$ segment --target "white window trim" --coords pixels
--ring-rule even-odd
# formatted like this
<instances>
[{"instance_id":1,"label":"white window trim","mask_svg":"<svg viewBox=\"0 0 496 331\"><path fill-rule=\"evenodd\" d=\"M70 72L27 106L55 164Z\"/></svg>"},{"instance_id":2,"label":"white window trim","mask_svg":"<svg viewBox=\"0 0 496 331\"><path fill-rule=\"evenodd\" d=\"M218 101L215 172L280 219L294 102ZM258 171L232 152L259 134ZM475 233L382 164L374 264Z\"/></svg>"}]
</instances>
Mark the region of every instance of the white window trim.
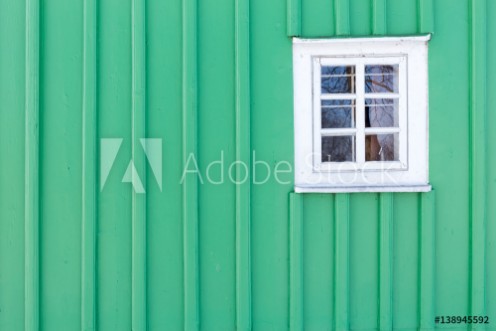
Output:
<instances>
[{"instance_id":1,"label":"white window trim","mask_svg":"<svg viewBox=\"0 0 496 331\"><path fill-rule=\"evenodd\" d=\"M295 192L422 192L431 190L428 180L428 130L427 45L430 35L407 37L349 38L321 39L293 39L294 88L295 152ZM364 144L366 125L357 122L365 120L358 112L365 97L363 86L363 69L365 64L383 64L400 64L399 117L399 131L400 138L399 161L389 162L365 162L363 154L354 162L322 163L320 148L321 137L320 116L321 91L314 91L314 86L320 86L320 66L324 64L345 65L356 65L357 89L356 95L326 95L325 99L356 98L357 120L356 129L338 129L345 133L356 132L356 144ZM364 150L364 146L358 145L357 150ZM413 111L421 112L420 116ZM391 98L391 94L387 94L387 98ZM375 94L375 99L381 95Z\"/></svg>"}]
</instances>

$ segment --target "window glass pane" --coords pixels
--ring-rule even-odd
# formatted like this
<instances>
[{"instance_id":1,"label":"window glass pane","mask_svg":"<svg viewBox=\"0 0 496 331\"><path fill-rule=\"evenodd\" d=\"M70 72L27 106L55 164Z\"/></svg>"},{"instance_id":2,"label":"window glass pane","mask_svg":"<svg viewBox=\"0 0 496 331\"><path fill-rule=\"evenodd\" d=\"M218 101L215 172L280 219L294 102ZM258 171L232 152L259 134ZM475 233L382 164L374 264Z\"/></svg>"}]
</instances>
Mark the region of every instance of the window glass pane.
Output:
<instances>
[{"instance_id":1,"label":"window glass pane","mask_svg":"<svg viewBox=\"0 0 496 331\"><path fill-rule=\"evenodd\" d=\"M399 104L398 99L365 99L365 121L366 127L382 127L380 128L389 127L399 127L399 120L398 116L399 108Z\"/></svg>"},{"instance_id":2,"label":"window glass pane","mask_svg":"<svg viewBox=\"0 0 496 331\"><path fill-rule=\"evenodd\" d=\"M351 128L355 127L355 100L322 100L321 105L322 114L321 115L321 122L322 128Z\"/></svg>"},{"instance_id":3,"label":"window glass pane","mask_svg":"<svg viewBox=\"0 0 496 331\"><path fill-rule=\"evenodd\" d=\"M367 135L365 139L365 157L366 161L399 161L399 134L395 134L389 134Z\"/></svg>"},{"instance_id":4,"label":"window glass pane","mask_svg":"<svg viewBox=\"0 0 496 331\"><path fill-rule=\"evenodd\" d=\"M365 65L365 93L398 93L398 73L399 65Z\"/></svg>"},{"instance_id":5,"label":"window glass pane","mask_svg":"<svg viewBox=\"0 0 496 331\"><path fill-rule=\"evenodd\" d=\"M328 136L326 137L322 137L322 162L355 162L355 136Z\"/></svg>"},{"instance_id":6,"label":"window glass pane","mask_svg":"<svg viewBox=\"0 0 496 331\"><path fill-rule=\"evenodd\" d=\"M355 93L355 66L321 66L321 94L340 93Z\"/></svg>"}]
</instances>

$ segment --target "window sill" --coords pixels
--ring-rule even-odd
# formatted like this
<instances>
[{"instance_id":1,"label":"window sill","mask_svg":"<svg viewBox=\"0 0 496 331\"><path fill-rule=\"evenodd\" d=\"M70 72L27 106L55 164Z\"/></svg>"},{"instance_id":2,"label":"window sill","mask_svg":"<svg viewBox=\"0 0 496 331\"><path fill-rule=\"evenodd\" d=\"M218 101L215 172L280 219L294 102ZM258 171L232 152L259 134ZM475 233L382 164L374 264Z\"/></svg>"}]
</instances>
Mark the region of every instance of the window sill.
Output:
<instances>
[{"instance_id":1,"label":"window sill","mask_svg":"<svg viewBox=\"0 0 496 331\"><path fill-rule=\"evenodd\" d=\"M298 193L354 193L377 192L429 192L433 189L431 185L409 185L407 186L366 186L344 187L329 187L307 186L295 186L295 192Z\"/></svg>"}]
</instances>

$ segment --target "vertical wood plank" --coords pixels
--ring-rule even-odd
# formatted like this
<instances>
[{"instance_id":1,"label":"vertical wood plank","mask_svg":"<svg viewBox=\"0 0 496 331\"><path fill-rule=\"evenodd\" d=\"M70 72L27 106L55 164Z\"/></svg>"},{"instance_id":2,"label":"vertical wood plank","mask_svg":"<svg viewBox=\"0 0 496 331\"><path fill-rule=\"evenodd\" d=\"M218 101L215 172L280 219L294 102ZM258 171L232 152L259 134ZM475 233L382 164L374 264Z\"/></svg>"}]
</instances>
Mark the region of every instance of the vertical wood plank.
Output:
<instances>
[{"instance_id":1,"label":"vertical wood plank","mask_svg":"<svg viewBox=\"0 0 496 331\"><path fill-rule=\"evenodd\" d=\"M250 174L251 164L251 149L250 81L250 19L249 15L250 5L250 0L236 0L235 5L235 76L236 98L236 187L236 322L237 330L251 330L251 254L250 250L251 234L251 178Z\"/></svg>"},{"instance_id":2,"label":"vertical wood plank","mask_svg":"<svg viewBox=\"0 0 496 331\"><path fill-rule=\"evenodd\" d=\"M486 197L487 201L486 230L487 235L486 242L487 246L486 257L486 279L487 277L486 292L487 298L496 298L496 282L493 280L496 279L496 204L490 202L496 200L496 110L496 93L487 93L487 134L486 138L487 144L487 190ZM487 18L487 83L486 87L487 91L496 91L496 62L488 59L496 59L496 20ZM496 300L487 299L486 314L489 316L496 316ZM496 13L496 1L487 1L487 13Z\"/></svg>"},{"instance_id":3,"label":"vertical wood plank","mask_svg":"<svg viewBox=\"0 0 496 331\"><path fill-rule=\"evenodd\" d=\"M146 70L145 49L146 45L145 34L145 0L131 0L132 48L132 158L136 171L132 173L132 182L140 181L146 184L146 161L141 140L146 138ZM132 203L132 329L138 331L143 331L147 329L146 312L146 194L137 191L133 184ZM141 178L133 178L137 175Z\"/></svg>"},{"instance_id":4,"label":"vertical wood plank","mask_svg":"<svg viewBox=\"0 0 496 331\"><path fill-rule=\"evenodd\" d=\"M419 220L419 299L418 303L419 319L419 327L422 329L435 329L435 302L436 298L435 291L435 242L435 191L430 191L432 192L419 194L420 203ZM432 0L418 0L418 33L432 33L434 29L434 5Z\"/></svg>"},{"instance_id":5,"label":"vertical wood plank","mask_svg":"<svg viewBox=\"0 0 496 331\"><path fill-rule=\"evenodd\" d=\"M197 87L198 83L197 52L198 45L197 36L197 0L183 0L182 4L183 24L182 28L183 34L183 71L182 75L183 111L183 170L190 156L197 157L198 146L197 141L197 102L198 96ZM198 179L194 176L187 176L183 183L183 217L184 285L184 327L187 331L199 329L199 294L198 237Z\"/></svg>"},{"instance_id":6,"label":"vertical wood plank","mask_svg":"<svg viewBox=\"0 0 496 331\"><path fill-rule=\"evenodd\" d=\"M334 6L335 22L336 26L335 27L336 35L340 36L343 35L343 36L350 35L350 5L349 0L334 0Z\"/></svg>"},{"instance_id":7,"label":"vertical wood plank","mask_svg":"<svg viewBox=\"0 0 496 331\"><path fill-rule=\"evenodd\" d=\"M25 299L25 330L34 331L39 329L39 122L39 64L40 26L40 7L39 0L26 0L26 50L25 67L26 83L25 106Z\"/></svg>"},{"instance_id":8,"label":"vertical wood plank","mask_svg":"<svg viewBox=\"0 0 496 331\"><path fill-rule=\"evenodd\" d=\"M418 0L418 33L434 33L434 0Z\"/></svg>"},{"instance_id":9,"label":"vertical wood plank","mask_svg":"<svg viewBox=\"0 0 496 331\"><path fill-rule=\"evenodd\" d=\"M302 8L302 0L287 0L287 33L288 37L296 37L301 35L302 31L302 16L301 12Z\"/></svg>"},{"instance_id":10,"label":"vertical wood plank","mask_svg":"<svg viewBox=\"0 0 496 331\"><path fill-rule=\"evenodd\" d=\"M290 218L289 231L290 267L290 331L303 330L303 195L295 193L290 193Z\"/></svg>"},{"instance_id":11,"label":"vertical wood plank","mask_svg":"<svg viewBox=\"0 0 496 331\"><path fill-rule=\"evenodd\" d=\"M96 257L96 228L97 162L97 124L96 101L96 18L96 0L85 0L83 4L83 85L82 108L82 163L82 239L81 244L82 264L81 269L82 275L81 302L81 327L82 331L96 330Z\"/></svg>"},{"instance_id":12,"label":"vertical wood plank","mask_svg":"<svg viewBox=\"0 0 496 331\"><path fill-rule=\"evenodd\" d=\"M485 316L486 302L485 292L486 282L486 268L485 263L486 251L487 181L486 151L487 128L486 124L487 112L487 95L486 91L487 77L487 5L486 0L471 0L470 5L470 121L470 215L470 292L470 314ZM477 329L481 328L480 324Z\"/></svg>"},{"instance_id":13,"label":"vertical wood plank","mask_svg":"<svg viewBox=\"0 0 496 331\"><path fill-rule=\"evenodd\" d=\"M373 35L383 35L387 33L386 12L386 0L372 0L372 25L371 29Z\"/></svg>"},{"instance_id":14,"label":"vertical wood plank","mask_svg":"<svg viewBox=\"0 0 496 331\"><path fill-rule=\"evenodd\" d=\"M418 267L419 273L419 299L418 303L419 317L419 328L423 330L435 329L435 302L436 298L435 289L435 223L436 219L435 214L436 203L435 194L435 190L427 193L420 193L419 197L419 263Z\"/></svg>"},{"instance_id":15,"label":"vertical wood plank","mask_svg":"<svg viewBox=\"0 0 496 331\"><path fill-rule=\"evenodd\" d=\"M335 250L334 265L334 277L335 281L334 288L334 330L339 331L349 330L350 323L349 318L349 232L350 210L350 194L344 193L335 195L335 211L334 220L335 226L334 235Z\"/></svg>"},{"instance_id":16,"label":"vertical wood plank","mask_svg":"<svg viewBox=\"0 0 496 331\"><path fill-rule=\"evenodd\" d=\"M26 71L25 53L26 37L25 22L26 12L25 1L16 1L3 4L0 14L0 43L2 47L0 54L0 154L0 297L0 329L23 330L25 321L24 317L25 305L23 294L25 289L24 271L25 265L25 165L25 144L26 128L25 115Z\"/></svg>"},{"instance_id":17,"label":"vertical wood plank","mask_svg":"<svg viewBox=\"0 0 496 331\"><path fill-rule=\"evenodd\" d=\"M379 316L378 321L380 330L391 330L393 326L392 299L392 281L393 277L392 273L393 243L393 193L380 193L379 198L379 243Z\"/></svg>"}]
</instances>

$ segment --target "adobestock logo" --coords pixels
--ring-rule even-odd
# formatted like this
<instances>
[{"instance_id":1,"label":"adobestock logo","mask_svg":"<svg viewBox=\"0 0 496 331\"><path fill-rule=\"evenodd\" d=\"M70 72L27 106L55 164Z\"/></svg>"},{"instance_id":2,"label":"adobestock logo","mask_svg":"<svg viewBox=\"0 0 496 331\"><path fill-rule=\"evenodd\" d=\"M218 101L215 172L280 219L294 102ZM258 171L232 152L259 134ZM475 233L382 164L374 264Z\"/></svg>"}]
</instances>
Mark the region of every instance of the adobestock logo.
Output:
<instances>
[{"instance_id":1,"label":"adobestock logo","mask_svg":"<svg viewBox=\"0 0 496 331\"><path fill-rule=\"evenodd\" d=\"M287 161L269 162L257 159L256 151L252 151L252 158L248 164L241 161L226 161L224 155L224 151L220 151L220 159L208 162L201 171L196 155L191 153L183 165L183 169L179 184L183 185L186 178L190 177L198 180L199 184L209 184L218 185L229 183L239 185L249 182L255 185L262 185L270 181L283 185L289 185L293 176L291 163ZM100 192L104 189L124 141L124 138L101 138L100 143ZM160 191L162 191L163 166L162 161L162 138L144 138L139 140L142 148ZM135 164L135 160L131 159L121 179L121 183L130 183L137 194L146 194L142 178L145 174L140 174Z\"/></svg>"},{"instance_id":2,"label":"adobestock logo","mask_svg":"<svg viewBox=\"0 0 496 331\"><path fill-rule=\"evenodd\" d=\"M100 141L100 191L103 190L123 142L123 138L102 138ZM162 191L162 139L158 138L141 138L140 142L155 179L161 191ZM136 169L135 164L133 159L131 159L123 176L121 182L124 183L131 183L135 192L139 194L143 194L146 193L143 183Z\"/></svg>"},{"instance_id":3,"label":"adobestock logo","mask_svg":"<svg viewBox=\"0 0 496 331\"><path fill-rule=\"evenodd\" d=\"M257 155L255 150L252 151L252 158L248 163L238 160L226 161L224 150L221 150L219 159L206 163L201 169L195 153L190 153L185 162L181 179L179 184L184 184L185 178L194 178L202 185L206 183L216 185L228 183L239 185L249 182L254 185L262 185L272 181L282 185L287 185L291 184L292 174L293 171L291 163L285 160L268 162L264 160L257 159Z\"/></svg>"}]
</instances>

